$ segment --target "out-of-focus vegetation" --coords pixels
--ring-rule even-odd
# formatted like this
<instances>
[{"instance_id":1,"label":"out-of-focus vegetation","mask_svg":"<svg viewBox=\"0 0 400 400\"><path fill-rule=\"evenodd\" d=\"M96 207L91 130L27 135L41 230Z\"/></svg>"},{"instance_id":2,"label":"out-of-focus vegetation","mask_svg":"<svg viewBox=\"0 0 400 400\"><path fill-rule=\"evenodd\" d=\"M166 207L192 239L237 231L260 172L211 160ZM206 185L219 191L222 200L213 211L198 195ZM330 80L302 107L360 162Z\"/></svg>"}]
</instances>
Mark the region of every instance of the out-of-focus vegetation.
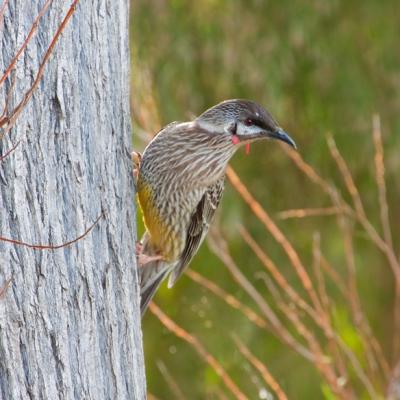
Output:
<instances>
[{"instance_id":1,"label":"out-of-focus vegetation","mask_svg":"<svg viewBox=\"0 0 400 400\"><path fill-rule=\"evenodd\" d=\"M323 177L325 182L341 192L345 202L355 209L355 215L347 214L338 206L339 212L304 218L290 218L281 212L289 209L335 208L331 197L302 172L277 143L259 143L253 146L249 157L239 151L231 165L254 197L274 220L297 252L313 283L329 323L354 356L376 395L384 396L392 367L400 358L394 352L396 337L394 322L395 280L388 258L375 242L362 222L340 169L327 144L327 138L330 134L348 165L361 196L367 218L399 262L400 137L400 54L399 47L400 27L399 4L394 0L314 1L220 0L137 0L132 2L131 46L132 50L132 99L136 148L144 148L145 132L155 133L159 127L174 120L186 120L224 99L241 97L255 100L266 106L297 142L300 156ZM169 317L188 332L219 362L229 376L248 398L267 398L274 389L266 384L255 367L239 350L242 343L266 366L290 399L335 399L332 388L314 362L310 362L283 343L280 337L259 326L188 276L183 276L172 290L162 287L154 300ZM310 345L290 320L291 310L280 309L281 303L288 305L316 338L339 380L336 384L346 389L348 398L371 398L371 390L349 360L311 319L281 289L278 295L271 286L271 277L244 239L241 224L274 262L287 281L311 306L315 306L303 287L286 253L233 187L228 184L217 223L236 263L255 289L276 313L290 334L306 347ZM159 399L233 398L231 393L214 367L204 361L193 347L165 328L150 311L143 320L148 390ZM204 244L190 267L266 319L258 306L235 280L222 261ZM393 245L382 227L382 211L376 177L373 134L373 114L379 114L385 153L385 175ZM362 324L352 302L357 301L357 292L362 310L390 368L374 364L376 353L365 345ZM326 258L352 296L343 295L337 282L324 271L322 279L314 270L322 270L320 253ZM380 131L375 117L375 134Z\"/></svg>"}]
</instances>

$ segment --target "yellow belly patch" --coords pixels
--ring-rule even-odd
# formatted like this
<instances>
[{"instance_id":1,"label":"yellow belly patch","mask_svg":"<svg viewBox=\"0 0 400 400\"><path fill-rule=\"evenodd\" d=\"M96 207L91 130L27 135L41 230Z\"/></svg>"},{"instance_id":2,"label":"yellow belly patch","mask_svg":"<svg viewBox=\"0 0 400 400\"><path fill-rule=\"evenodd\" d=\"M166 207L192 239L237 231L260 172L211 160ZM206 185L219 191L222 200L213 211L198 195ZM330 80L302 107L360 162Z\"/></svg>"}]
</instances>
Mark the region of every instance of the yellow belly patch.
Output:
<instances>
[{"instance_id":1,"label":"yellow belly patch","mask_svg":"<svg viewBox=\"0 0 400 400\"><path fill-rule=\"evenodd\" d=\"M139 203L143 213L144 224L150 235L150 240L153 247L156 248L166 261L173 261L180 256L179 242L177 236L171 227L167 226L163 220L160 211L155 204L153 192L149 185L139 179L137 192Z\"/></svg>"}]
</instances>

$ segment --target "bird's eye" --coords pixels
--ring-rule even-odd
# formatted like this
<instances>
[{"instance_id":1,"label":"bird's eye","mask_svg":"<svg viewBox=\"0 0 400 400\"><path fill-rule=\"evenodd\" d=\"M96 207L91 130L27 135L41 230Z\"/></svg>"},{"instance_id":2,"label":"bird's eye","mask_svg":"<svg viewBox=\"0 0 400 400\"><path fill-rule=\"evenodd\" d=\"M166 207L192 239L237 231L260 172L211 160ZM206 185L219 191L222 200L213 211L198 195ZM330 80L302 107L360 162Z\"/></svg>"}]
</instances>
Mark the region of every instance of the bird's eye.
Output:
<instances>
[{"instance_id":1,"label":"bird's eye","mask_svg":"<svg viewBox=\"0 0 400 400\"><path fill-rule=\"evenodd\" d=\"M254 125L254 121L251 119L249 118L245 120L244 123L246 126L250 126Z\"/></svg>"}]
</instances>

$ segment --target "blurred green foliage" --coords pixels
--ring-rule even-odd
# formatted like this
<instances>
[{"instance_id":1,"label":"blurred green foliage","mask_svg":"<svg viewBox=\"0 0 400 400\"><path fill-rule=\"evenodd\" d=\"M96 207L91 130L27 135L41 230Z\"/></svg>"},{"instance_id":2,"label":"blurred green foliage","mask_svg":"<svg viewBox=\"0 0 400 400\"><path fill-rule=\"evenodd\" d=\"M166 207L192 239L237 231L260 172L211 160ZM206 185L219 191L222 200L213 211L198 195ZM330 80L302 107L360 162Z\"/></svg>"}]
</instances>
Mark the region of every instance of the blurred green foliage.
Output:
<instances>
[{"instance_id":1,"label":"blurred green foliage","mask_svg":"<svg viewBox=\"0 0 400 400\"><path fill-rule=\"evenodd\" d=\"M152 97L162 125L175 120L187 120L222 100L230 98L248 98L264 104L296 141L302 156L326 178L345 192L343 183L326 146L326 134L332 134L351 169L371 221L379 228L379 213L373 163L372 114L380 113L384 138L388 197L392 221L399 221L400 180L396 176L400 168L399 146L400 142L400 53L399 49L400 19L398 0L355 0L346 2L337 0L197 0L137 0L132 2L131 31L133 99L138 114L145 110L147 97ZM161 287L155 301L178 323L198 337L205 346L221 363L242 390L252 398L263 398L263 384L235 348L229 333L234 331L269 368L291 399L334 398L313 367L270 334L258 329L185 276L171 290ZM272 215L287 209L330 206L330 200L299 172L276 144L267 142L254 145L248 158L243 151L236 155L232 164L252 193ZM165 330L149 312L144 319L143 326L149 391L161 399L172 399L173 395L156 365L158 359L162 360L187 398L194 399L213 398L217 388L224 392L225 388L217 375L198 356L192 348ZM357 276L361 299L373 328L385 351L390 352L392 322L393 278L384 257L372 246L363 232L355 226L355 239ZM227 187L219 219L237 263L264 296L273 303L262 281L253 277L263 267L237 233L237 224L242 222L275 261L289 281L301 291L297 279L282 250L251 213L235 191ZM279 221L279 226L294 244L305 264L312 266L312 233L320 231L322 252L345 277L343 239L336 226L334 217L316 217L307 219ZM250 306L255 306L235 283L226 269L204 245L191 266ZM332 285L327 287L335 304L334 321L339 332L356 353L362 351L357 334L349 319L348 306ZM399 223L393 223L394 242L398 246Z\"/></svg>"}]
</instances>

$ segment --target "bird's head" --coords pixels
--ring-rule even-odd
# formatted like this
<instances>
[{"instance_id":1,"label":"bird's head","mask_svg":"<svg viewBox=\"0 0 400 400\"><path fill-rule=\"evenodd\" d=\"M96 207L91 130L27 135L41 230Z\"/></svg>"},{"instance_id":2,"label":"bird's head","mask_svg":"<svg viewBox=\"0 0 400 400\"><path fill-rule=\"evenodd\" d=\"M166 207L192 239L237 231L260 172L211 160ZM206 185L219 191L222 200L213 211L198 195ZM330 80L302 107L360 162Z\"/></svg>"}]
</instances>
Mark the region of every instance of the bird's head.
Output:
<instances>
[{"instance_id":1,"label":"bird's head","mask_svg":"<svg viewBox=\"0 0 400 400\"><path fill-rule=\"evenodd\" d=\"M216 134L223 134L235 145L251 142L255 140L266 139L274 139L281 140L296 149L296 145L292 138L279 126L268 111L258 104L249 100L235 99L233 100L226 100L207 110L196 119L196 122Z\"/></svg>"}]
</instances>

